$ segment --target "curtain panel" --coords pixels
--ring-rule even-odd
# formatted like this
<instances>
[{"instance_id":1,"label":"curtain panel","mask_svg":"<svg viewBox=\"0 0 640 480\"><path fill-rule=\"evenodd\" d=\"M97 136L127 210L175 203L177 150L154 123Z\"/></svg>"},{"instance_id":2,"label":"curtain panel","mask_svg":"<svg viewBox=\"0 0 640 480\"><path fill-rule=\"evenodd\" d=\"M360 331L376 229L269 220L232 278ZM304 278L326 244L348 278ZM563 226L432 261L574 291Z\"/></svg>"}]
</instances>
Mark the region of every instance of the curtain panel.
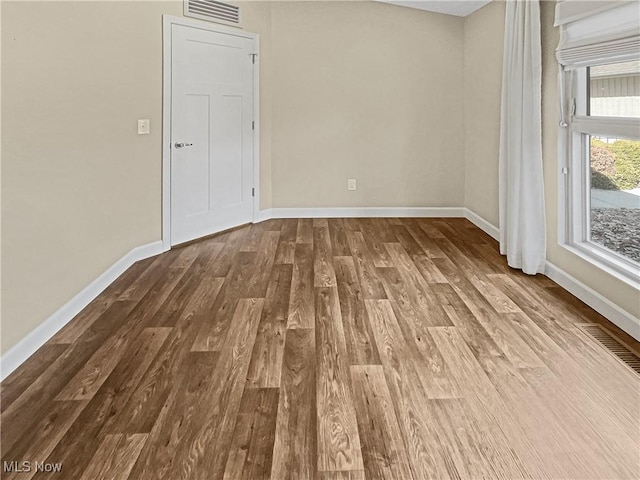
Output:
<instances>
[{"instance_id":1,"label":"curtain panel","mask_svg":"<svg viewBox=\"0 0 640 480\"><path fill-rule=\"evenodd\" d=\"M541 62L540 7L538 0L515 0L506 3L503 69L499 161L500 253L506 255L509 266L523 270L527 274L543 273L546 259L546 242L541 132Z\"/></svg>"}]
</instances>

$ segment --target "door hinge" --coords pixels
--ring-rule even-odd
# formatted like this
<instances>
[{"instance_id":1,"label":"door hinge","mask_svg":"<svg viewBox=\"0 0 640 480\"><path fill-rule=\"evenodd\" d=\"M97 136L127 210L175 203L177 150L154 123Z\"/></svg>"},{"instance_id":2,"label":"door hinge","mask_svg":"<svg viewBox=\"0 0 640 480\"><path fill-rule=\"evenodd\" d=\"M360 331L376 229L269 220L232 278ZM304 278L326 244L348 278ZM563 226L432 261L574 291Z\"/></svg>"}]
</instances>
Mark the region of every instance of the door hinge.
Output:
<instances>
[{"instance_id":1,"label":"door hinge","mask_svg":"<svg viewBox=\"0 0 640 480\"><path fill-rule=\"evenodd\" d=\"M256 62L256 58L258 54L257 53L253 53L248 55L250 56L252 60L252 64L255 64Z\"/></svg>"},{"instance_id":2,"label":"door hinge","mask_svg":"<svg viewBox=\"0 0 640 480\"><path fill-rule=\"evenodd\" d=\"M252 191L252 197L255 197L255 189L253 186Z\"/></svg>"},{"instance_id":3,"label":"door hinge","mask_svg":"<svg viewBox=\"0 0 640 480\"><path fill-rule=\"evenodd\" d=\"M252 130L255 130L255 121L252 121Z\"/></svg>"}]
</instances>

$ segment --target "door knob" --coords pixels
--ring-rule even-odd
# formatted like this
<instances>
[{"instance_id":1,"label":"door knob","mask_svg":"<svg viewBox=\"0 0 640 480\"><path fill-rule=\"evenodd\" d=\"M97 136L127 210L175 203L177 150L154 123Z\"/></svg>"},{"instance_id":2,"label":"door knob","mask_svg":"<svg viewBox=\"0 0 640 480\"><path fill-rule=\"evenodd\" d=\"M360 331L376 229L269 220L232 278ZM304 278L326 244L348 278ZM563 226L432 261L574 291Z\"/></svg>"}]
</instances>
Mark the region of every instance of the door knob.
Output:
<instances>
[{"instance_id":1,"label":"door knob","mask_svg":"<svg viewBox=\"0 0 640 480\"><path fill-rule=\"evenodd\" d=\"M175 148L179 148L188 147L194 145L191 143L186 143L176 142L175 144Z\"/></svg>"}]
</instances>

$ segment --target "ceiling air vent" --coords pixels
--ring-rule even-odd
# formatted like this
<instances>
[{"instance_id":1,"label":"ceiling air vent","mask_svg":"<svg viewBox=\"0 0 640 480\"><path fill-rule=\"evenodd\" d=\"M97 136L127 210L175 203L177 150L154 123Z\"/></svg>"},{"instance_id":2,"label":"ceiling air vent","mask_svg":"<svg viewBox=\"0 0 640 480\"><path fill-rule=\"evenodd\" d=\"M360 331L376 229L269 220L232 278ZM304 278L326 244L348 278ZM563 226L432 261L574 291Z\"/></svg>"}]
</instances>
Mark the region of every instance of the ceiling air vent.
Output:
<instances>
[{"instance_id":1,"label":"ceiling air vent","mask_svg":"<svg viewBox=\"0 0 640 480\"><path fill-rule=\"evenodd\" d=\"M212 0L184 0L184 15L186 16L234 26L240 26L240 7Z\"/></svg>"}]
</instances>

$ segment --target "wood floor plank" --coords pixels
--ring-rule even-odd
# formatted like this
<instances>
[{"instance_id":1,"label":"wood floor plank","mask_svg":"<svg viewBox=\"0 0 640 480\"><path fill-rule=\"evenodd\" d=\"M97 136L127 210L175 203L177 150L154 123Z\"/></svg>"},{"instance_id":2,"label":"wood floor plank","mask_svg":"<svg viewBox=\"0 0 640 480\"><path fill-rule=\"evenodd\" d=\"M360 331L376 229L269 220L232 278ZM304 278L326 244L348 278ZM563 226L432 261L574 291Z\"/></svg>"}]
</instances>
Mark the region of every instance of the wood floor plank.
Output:
<instances>
[{"instance_id":1,"label":"wood floor plank","mask_svg":"<svg viewBox=\"0 0 640 480\"><path fill-rule=\"evenodd\" d=\"M283 219L281 226L279 242L276 253L275 264L294 264L294 259L297 233L297 219Z\"/></svg>"},{"instance_id":2,"label":"wood floor plank","mask_svg":"<svg viewBox=\"0 0 640 480\"><path fill-rule=\"evenodd\" d=\"M246 380L248 388L278 388L280 385L288 315L288 309L291 287L292 267L288 265L275 265L272 271L266 295L265 302L251 358Z\"/></svg>"},{"instance_id":3,"label":"wood floor plank","mask_svg":"<svg viewBox=\"0 0 640 480\"><path fill-rule=\"evenodd\" d=\"M314 246L314 287L336 287L336 280L332 257L332 249L330 236L328 226L313 226Z\"/></svg>"},{"instance_id":4,"label":"wood floor plank","mask_svg":"<svg viewBox=\"0 0 640 480\"><path fill-rule=\"evenodd\" d=\"M172 328L166 327L145 328L135 341L131 345L127 353L102 385L98 393L113 392L115 397L110 407L111 413L108 420L105 424L103 430L108 432L111 426L110 420L115 420L116 415L124 408L129 398L144 376L168 337L172 333Z\"/></svg>"},{"instance_id":5,"label":"wood floor plank","mask_svg":"<svg viewBox=\"0 0 640 480\"><path fill-rule=\"evenodd\" d=\"M90 400L95 394L119 362L128 345L128 339L118 336L113 336L104 343L88 361L83 367L56 397L55 400Z\"/></svg>"},{"instance_id":6,"label":"wood floor plank","mask_svg":"<svg viewBox=\"0 0 640 480\"><path fill-rule=\"evenodd\" d=\"M542 468L544 464L530 444L519 425L501 400L496 390L458 332L455 327L441 327L432 329L432 334L445 359L452 368L453 373L462 389L472 416L479 421L487 440L487 447L497 478L547 478Z\"/></svg>"},{"instance_id":7,"label":"wood floor plank","mask_svg":"<svg viewBox=\"0 0 640 480\"><path fill-rule=\"evenodd\" d=\"M328 220L328 223L333 256L347 256L351 255L345 232L345 224L344 219L338 218L333 218Z\"/></svg>"},{"instance_id":8,"label":"wood floor plank","mask_svg":"<svg viewBox=\"0 0 640 480\"><path fill-rule=\"evenodd\" d=\"M396 268L379 269L379 273L382 278L386 289L391 300L390 304L394 312L395 318L404 338L409 339L403 348L412 353L412 361L419 365L418 373L422 379L427 398L454 398L458 396L458 390L456 384L452 379L449 369L439 353L432 340L429 331L431 324L426 323L426 319L415 311L412 304L404 282Z\"/></svg>"},{"instance_id":9,"label":"wood floor plank","mask_svg":"<svg viewBox=\"0 0 640 480\"><path fill-rule=\"evenodd\" d=\"M295 241L284 241L280 240L276 253L275 262L277 264L289 264L293 265L295 256L295 248L296 244Z\"/></svg>"},{"instance_id":10,"label":"wood floor plank","mask_svg":"<svg viewBox=\"0 0 640 480\"><path fill-rule=\"evenodd\" d=\"M247 231L244 236L242 243L239 250L241 252L259 252L259 244L263 235L266 230L265 221L260 223L252 224L248 226Z\"/></svg>"},{"instance_id":11,"label":"wood floor plank","mask_svg":"<svg viewBox=\"0 0 640 480\"><path fill-rule=\"evenodd\" d=\"M200 276L195 265L191 265L193 266L187 270L171 293L162 304L149 323L149 326L158 327L170 327L174 326L186 306L190 300L200 281Z\"/></svg>"},{"instance_id":12,"label":"wood floor plank","mask_svg":"<svg viewBox=\"0 0 640 480\"><path fill-rule=\"evenodd\" d=\"M312 246L306 243L300 243L296 245L294 264L292 275L291 292L288 313L288 328L313 328L315 323L313 290L314 280L314 267L313 250Z\"/></svg>"},{"instance_id":13,"label":"wood floor plank","mask_svg":"<svg viewBox=\"0 0 640 480\"><path fill-rule=\"evenodd\" d=\"M405 225L395 225L390 227L391 232L393 232L395 238L390 243L399 243L409 256L413 258L414 257L427 254L420 245L407 229Z\"/></svg>"},{"instance_id":14,"label":"wood floor plank","mask_svg":"<svg viewBox=\"0 0 640 480\"><path fill-rule=\"evenodd\" d=\"M400 244L396 243L385 243L384 245L389 254L391 260L397 269L404 285L404 289L408 295L409 301L417 315L422 319L430 326L451 326L450 321L438 303L432 290L413 262L411 258Z\"/></svg>"},{"instance_id":15,"label":"wood floor plank","mask_svg":"<svg viewBox=\"0 0 640 480\"><path fill-rule=\"evenodd\" d=\"M195 261L200 265L202 274L214 276L212 272L220 262L220 259L226 243L222 243L215 238L205 242L203 246L206 250L206 253L202 252L199 259Z\"/></svg>"},{"instance_id":16,"label":"wood floor plank","mask_svg":"<svg viewBox=\"0 0 640 480\"><path fill-rule=\"evenodd\" d=\"M318 472L317 480L365 480L366 478L364 470L352 471L334 471Z\"/></svg>"},{"instance_id":17,"label":"wood floor plank","mask_svg":"<svg viewBox=\"0 0 640 480\"><path fill-rule=\"evenodd\" d=\"M386 229L380 227L378 219L360 219L362 237L367 245L370 256L375 267L389 267L393 266L386 250L383 245L384 242L392 242L397 241L394 234Z\"/></svg>"},{"instance_id":18,"label":"wood floor plank","mask_svg":"<svg viewBox=\"0 0 640 480\"><path fill-rule=\"evenodd\" d=\"M143 365L149 365L162 344L170 333L171 328L146 328L141 334L137 340L131 345L133 352L127 352L129 345L123 338L112 337L113 341L109 339L92 357L57 396L55 400L90 400L112 374L126 351L128 354L123 363L129 374L131 368L137 369L137 374L142 375L143 371L137 367L141 366L137 362L141 361ZM139 378L129 376L126 380L129 386L135 384ZM123 385L122 381L117 384Z\"/></svg>"},{"instance_id":19,"label":"wood floor plank","mask_svg":"<svg viewBox=\"0 0 640 480\"><path fill-rule=\"evenodd\" d=\"M427 399L419 374L414 363L411 359L412 356L397 322L389 300L366 300L365 304L370 317L379 352L400 428L411 463L413 477L417 479L440 478L458 478L458 473L454 466L446 463L442 457L439 446L435 440L434 429L429 418L424 416Z\"/></svg>"},{"instance_id":20,"label":"wood floor plank","mask_svg":"<svg viewBox=\"0 0 640 480\"><path fill-rule=\"evenodd\" d=\"M107 435L104 440L100 445L88 467L84 472L80 480L127 480L132 469L147 438L147 434L115 434L113 435Z\"/></svg>"},{"instance_id":21,"label":"wood floor plank","mask_svg":"<svg viewBox=\"0 0 640 480\"><path fill-rule=\"evenodd\" d=\"M275 231L265 231L260 240L258 246L258 251L255 258L255 263L252 269L253 273L246 284L241 297L248 298L264 298L268 285L269 278L274 264L280 233Z\"/></svg>"},{"instance_id":22,"label":"wood floor plank","mask_svg":"<svg viewBox=\"0 0 640 480\"><path fill-rule=\"evenodd\" d=\"M363 470L362 456L354 407L349 386L349 372L346 360L347 354L346 345L337 291L333 288L316 288L316 311L317 395L318 425L317 431L318 439L318 471L326 471Z\"/></svg>"},{"instance_id":23,"label":"wood floor plank","mask_svg":"<svg viewBox=\"0 0 640 480\"><path fill-rule=\"evenodd\" d=\"M78 342L66 350L3 412L0 419L2 426L0 430L3 452L9 451L14 444L39 421L43 419L47 414L54 398L91 356L108 335L108 331L104 331L91 342ZM118 317L120 312L111 306L109 316L105 317L105 324L112 316ZM128 304L126 309L131 309L130 302L123 302Z\"/></svg>"},{"instance_id":24,"label":"wood floor plank","mask_svg":"<svg viewBox=\"0 0 640 480\"><path fill-rule=\"evenodd\" d=\"M220 355L213 372L209 377L209 383L197 404L209 405L207 409L199 409L184 422L174 415L167 415L162 420L158 420L157 430L160 438L170 438L159 442L165 446L163 451L156 449L141 457L132 474L139 478L170 478L174 479L189 478L222 478L231 446L231 441L242 396L251 353L264 303L264 299L239 299L224 348L220 351ZM181 402L174 398L172 402L178 412L182 411ZM171 445L175 453L167 455L166 450ZM155 466L165 464L163 471L159 472ZM156 438L155 430L151 434L151 438ZM167 464L167 458L172 459L171 463Z\"/></svg>"},{"instance_id":25,"label":"wood floor plank","mask_svg":"<svg viewBox=\"0 0 640 480\"><path fill-rule=\"evenodd\" d=\"M144 330L133 345L130 357L120 363L101 387L77 419L57 444L46 461L53 463L60 462L64 464L64 473L70 478L78 478L87 467L99 445L98 444L110 430L112 424L121 412L132 392L138 384L169 333L167 328L149 328ZM34 478L38 480L49 477L44 474L37 474Z\"/></svg>"},{"instance_id":26,"label":"wood floor plank","mask_svg":"<svg viewBox=\"0 0 640 480\"><path fill-rule=\"evenodd\" d=\"M92 357L56 397L59 400L88 400L95 394L117 364L121 356L127 348L133 337L137 336L134 332L144 327L144 323L138 320L151 320L174 291L197 256L189 250L185 249L175 262L171 264L168 274L155 284L131 312L130 322L124 322L126 315L121 318L122 326L102 344ZM77 341L82 341L89 332L85 332ZM174 265L180 264L179 268Z\"/></svg>"},{"instance_id":27,"label":"wood floor plank","mask_svg":"<svg viewBox=\"0 0 640 480\"><path fill-rule=\"evenodd\" d=\"M202 414L201 410L206 405L203 400L207 398L207 393L212 387L211 380L219 360L220 352L189 352L180 368L181 373L170 397L165 404L166 413L160 418L151 432L148 440L141 452L129 478L152 478L156 479L173 478L184 478L184 474L174 477L169 476L176 467L176 462L180 462L180 454L186 448L185 440L198 421Z\"/></svg>"},{"instance_id":28,"label":"wood floor plank","mask_svg":"<svg viewBox=\"0 0 640 480\"><path fill-rule=\"evenodd\" d=\"M313 220L309 218L304 219L299 219L298 221L297 228L296 243L306 243L313 244Z\"/></svg>"},{"instance_id":29,"label":"wood floor plank","mask_svg":"<svg viewBox=\"0 0 640 480\"><path fill-rule=\"evenodd\" d=\"M278 404L279 392L278 388L245 388L231 444L231 448L224 473L224 479L237 479L242 478L260 480L270 478L272 463L275 434L275 426Z\"/></svg>"},{"instance_id":30,"label":"wood floor plank","mask_svg":"<svg viewBox=\"0 0 640 480\"><path fill-rule=\"evenodd\" d=\"M123 301L139 301L144 297L152 286L156 284L160 277L161 272L164 272L178 257L180 252L176 251L171 251L169 255L160 255L151 259L153 260L118 297L116 299Z\"/></svg>"},{"instance_id":31,"label":"wood floor plank","mask_svg":"<svg viewBox=\"0 0 640 480\"><path fill-rule=\"evenodd\" d=\"M134 480L312 479L399 479L640 478L640 378L578 327L591 321L613 332L640 353L640 344L545 276L528 276L509 267L496 242L464 218L316 218L312 219L274 219L221 232L136 263L0 385L0 462L34 460L63 465L62 473L4 471L3 478L46 480L110 478Z\"/></svg>"},{"instance_id":32,"label":"wood floor plank","mask_svg":"<svg viewBox=\"0 0 640 480\"><path fill-rule=\"evenodd\" d=\"M353 381L353 393L360 434L363 444L363 458L366 477L374 479L396 478L409 480L413 478L405 446L395 414L393 403L386 381L382 366L375 366L364 365L350 367Z\"/></svg>"},{"instance_id":33,"label":"wood floor plank","mask_svg":"<svg viewBox=\"0 0 640 480\"><path fill-rule=\"evenodd\" d=\"M477 320L467 306L457 294L453 287L448 284L440 284L434 287L437 296L445 311L464 339L476 358L482 359L483 356L487 356L498 357L504 355L488 333Z\"/></svg>"},{"instance_id":34,"label":"wood floor plank","mask_svg":"<svg viewBox=\"0 0 640 480\"><path fill-rule=\"evenodd\" d=\"M501 317L482 294L476 288L473 282L468 279L458 268L454 267L452 262L448 262L437 258L436 262L440 269L449 280L451 285L458 296L466 305L477 320L487 332L506 357L516 366L524 368L538 367L542 365L540 359L535 353L521 338L509 323ZM476 276L468 273L466 275Z\"/></svg>"},{"instance_id":35,"label":"wood floor plank","mask_svg":"<svg viewBox=\"0 0 640 480\"><path fill-rule=\"evenodd\" d=\"M345 228L345 231L354 232L360 232L361 230L360 223L358 218L344 218L343 220Z\"/></svg>"},{"instance_id":36,"label":"wood floor plank","mask_svg":"<svg viewBox=\"0 0 640 480\"><path fill-rule=\"evenodd\" d=\"M238 256L239 252L238 244L242 241L246 233L246 228L238 228L227 233L227 238L223 248L214 261L209 264L207 271L208 275L215 277L227 277Z\"/></svg>"},{"instance_id":37,"label":"wood floor plank","mask_svg":"<svg viewBox=\"0 0 640 480\"><path fill-rule=\"evenodd\" d=\"M20 473L15 471L3 473L2 478L7 480L18 479L31 479L36 473L35 462L43 463L59 441L87 405L88 401L65 401L63 402L52 402L51 408L47 415L33 427L29 434L23 433L8 451L3 450L3 461L16 461L20 463L26 460L33 463L33 467L30 472Z\"/></svg>"},{"instance_id":38,"label":"wood floor plank","mask_svg":"<svg viewBox=\"0 0 640 480\"><path fill-rule=\"evenodd\" d=\"M112 408L116 393L112 390L105 390L97 393L87 404L75 421L57 443L47 458L47 463L62 463L64 475L71 479L80 477L91 461L104 435L102 431L105 424L117 411ZM34 476L34 480L49 480L56 477L40 471Z\"/></svg>"},{"instance_id":39,"label":"wood floor plank","mask_svg":"<svg viewBox=\"0 0 640 480\"><path fill-rule=\"evenodd\" d=\"M381 363L371 328L364 305L364 301L355 265L352 256L334 257L334 261L338 287L338 292L347 348L349 359L349 364L373 365Z\"/></svg>"},{"instance_id":40,"label":"wood floor plank","mask_svg":"<svg viewBox=\"0 0 640 480\"><path fill-rule=\"evenodd\" d=\"M565 476L579 476L583 478L635 478L640 471L637 450L634 446L635 442L640 441L640 432L636 427L634 431L624 431L619 425L618 420L606 407L604 395L594 387L588 387L565 375L559 376L551 374L545 367L535 369L524 369L520 372L535 394L535 398L549 408L559 428L565 433L571 434L571 441L565 443L556 451L561 453L564 459L561 464L555 465L554 472L566 471ZM584 399L583 391L590 388L593 392L588 399ZM546 431L543 439L547 441Z\"/></svg>"},{"instance_id":41,"label":"wood floor plank","mask_svg":"<svg viewBox=\"0 0 640 480\"><path fill-rule=\"evenodd\" d=\"M428 257L424 255L418 255L413 257L412 258L413 262L420 273L427 283L432 284L448 283L448 281L432 260Z\"/></svg>"},{"instance_id":42,"label":"wood floor plank","mask_svg":"<svg viewBox=\"0 0 640 480\"><path fill-rule=\"evenodd\" d=\"M238 300L246 290L246 286L254 272L256 252L241 252L236 256L234 264L229 271L211 309L213 313L208 322L202 322L192 347L192 351L220 351L223 347Z\"/></svg>"},{"instance_id":43,"label":"wood floor plank","mask_svg":"<svg viewBox=\"0 0 640 480\"><path fill-rule=\"evenodd\" d=\"M524 370L541 370L545 368L527 369L514 369L507 360L488 363L482 366L504 404L521 405L521 407L511 411L510 415L515 423L522 429L526 444L522 448L531 448L540 458L539 469L545 477L552 478L556 475L562 478L568 478L574 475L585 479L593 470L592 466L587 466L588 460L582 459L571 452L567 447L575 441L577 431L567 436L567 430L563 425L564 419L557 416L546 402L540 402L530 384L525 380L520 372ZM624 448L618 449L614 447L615 441L613 438L604 449L600 450L607 457L611 457L614 451L624 455ZM559 451L568 455L561 465L552 465L552 461L546 460L553 458ZM513 442L516 449L520 447L520 441ZM588 454L589 450L583 443L584 453ZM595 451L586 457L598 456Z\"/></svg>"},{"instance_id":44,"label":"wood floor plank","mask_svg":"<svg viewBox=\"0 0 640 480\"><path fill-rule=\"evenodd\" d=\"M362 233L350 231L346 233L351 254L353 257L363 293L365 299L382 298L386 298L386 294L381 282L377 276L376 267L370 253Z\"/></svg>"},{"instance_id":45,"label":"wood floor plank","mask_svg":"<svg viewBox=\"0 0 640 480\"><path fill-rule=\"evenodd\" d=\"M66 344L47 343L39 349L30 357L28 361L22 364L3 381L0 387L0 411L3 412L32 384L43 374L49 365L55 362L70 346Z\"/></svg>"},{"instance_id":46,"label":"wood floor plank","mask_svg":"<svg viewBox=\"0 0 640 480\"><path fill-rule=\"evenodd\" d=\"M264 299L239 299L225 347L221 352L219 362L213 376L213 388L208 393L214 404L213 413L219 412L215 417L207 416L198 431L191 448L210 443L210 454L199 457L198 476L202 478L220 478L223 474L227 459L236 418L242 396L251 354L257 333L257 329L264 305Z\"/></svg>"},{"instance_id":47,"label":"wood floor plank","mask_svg":"<svg viewBox=\"0 0 640 480\"><path fill-rule=\"evenodd\" d=\"M490 479L501 478L493 467L493 458L487 453L491 451L491 442L487 441L486 434L479 425L477 419L469 413L469 400L457 398L455 399L436 399L429 402L430 411L434 416L443 442L450 446L449 451L449 461L455 465L456 471L460 473L460 478L479 479Z\"/></svg>"},{"instance_id":48,"label":"wood floor plank","mask_svg":"<svg viewBox=\"0 0 640 480\"><path fill-rule=\"evenodd\" d=\"M420 246L425 253L427 257L431 259L436 258L442 258L446 256L433 237L428 234L425 230L421 228L421 224L415 220L410 219L405 224L406 229Z\"/></svg>"},{"instance_id":49,"label":"wood floor plank","mask_svg":"<svg viewBox=\"0 0 640 480\"><path fill-rule=\"evenodd\" d=\"M317 467L317 444L316 369L315 328L295 329L287 331L277 415L271 478L284 480L315 479Z\"/></svg>"},{"instance_id":50,"label":"wood floor plank","mask_svg":"<svg viewBox=\"0 0 640 480\"><path fill-rule=\"evenodd\" d=\"M195 242L193 243L185 244L176 248L174 252L171 253L175 255L175 259L169 266L170 269L178 269L182 270L186 269L194 263L203 247L203 242Z\"/></svg>"},{"instance_id":51,"label":"wood floor plank","mask_svg":"<svg viewBox=\"0 0 640 480\"><path fill-rule=\"evenodd\" d=\"M215 301L220 289L221 279L204 276L198 289L211 293L211 297L202 303L202 295L196 292L194 296L193 305L189 305L168 336L156 358L131 396L122 412L114 422L111 433L149 433L153 427L163 406L169 395L174 384L177 380L181 365L189 349L189 345L193 342L200 319L207 318L209 310Z\"/></svg>"},{"instance_id":52,"label":"wood floor plank","mask_svg":"<svg viewBox=\"0 0 640 480\"><path fill-rule=\"evenodd\" d=\"M296 242L298 226L298 219L282 219L282 222L280 232L280 237L281 241L288 242Z\"/></svg>"}]
</instances>

